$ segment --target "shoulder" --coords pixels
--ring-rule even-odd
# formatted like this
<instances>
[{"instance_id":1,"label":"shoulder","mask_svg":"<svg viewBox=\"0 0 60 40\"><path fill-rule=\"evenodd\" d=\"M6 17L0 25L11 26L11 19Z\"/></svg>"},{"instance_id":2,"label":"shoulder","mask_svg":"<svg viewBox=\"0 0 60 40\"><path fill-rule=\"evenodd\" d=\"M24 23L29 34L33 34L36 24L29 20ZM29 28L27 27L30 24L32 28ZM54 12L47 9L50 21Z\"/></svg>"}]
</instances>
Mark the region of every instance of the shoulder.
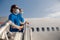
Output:
<instances>
[{"instance_id":1,"label":"shoulder","mask_svg":"<svg viewBox=\"0 0 60 40\"><path fill-rule=\"evenodd\" d=\"M22 14L18 14L18 16L22 16Z\"/></svg>"},{"instance_id":2,"label":"shoulder","mask_svg":"<svg viewBox=\"0 0 60 40\"><path fill-rule=\"evenodd\" d=\"M10 13L9 17L13 17L15 15L11 14Z\"/></svg>"},{"instance_id":3,"label":"shoulder","mask_svg":"<svg viewBox=\"0 0 60 40\"><path fill-rule=\"evenodd\" d=\"M9 19L13 18L14 20L15 16L12 14L10 14L9 17Z\"/></svg>"}]
</instances>

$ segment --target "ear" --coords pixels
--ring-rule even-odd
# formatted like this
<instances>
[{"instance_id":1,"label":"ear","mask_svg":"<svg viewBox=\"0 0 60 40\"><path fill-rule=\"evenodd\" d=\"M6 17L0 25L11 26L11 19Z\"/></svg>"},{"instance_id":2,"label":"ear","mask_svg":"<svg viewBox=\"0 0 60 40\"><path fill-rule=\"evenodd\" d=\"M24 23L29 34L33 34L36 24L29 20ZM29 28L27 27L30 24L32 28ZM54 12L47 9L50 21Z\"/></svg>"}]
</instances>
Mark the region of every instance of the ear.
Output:
<instances>
[{"instance_id":1,"label":"ear","mask_svg":"<svg viewBox=\"0 0 60 40\"><path fill-rule=\"evenodd\" d=\"M20 9L19 8L20 12L24 12L22 11L24 10Z\"/></svg>"}]
</instances>

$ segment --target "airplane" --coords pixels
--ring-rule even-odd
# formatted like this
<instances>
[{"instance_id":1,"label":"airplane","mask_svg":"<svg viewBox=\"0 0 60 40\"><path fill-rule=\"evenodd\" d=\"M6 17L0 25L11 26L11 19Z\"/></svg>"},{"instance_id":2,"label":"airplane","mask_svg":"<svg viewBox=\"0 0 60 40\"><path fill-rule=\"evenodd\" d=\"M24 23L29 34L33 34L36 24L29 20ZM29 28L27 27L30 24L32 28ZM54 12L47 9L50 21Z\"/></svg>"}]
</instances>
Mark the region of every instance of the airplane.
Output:
<instances>
[{"instance_id":1,"label":"airplane","mask_svg":"<svg viewBox=\"0 0 60 40\"><path fill-rule=\"evenodd\" d=\"M59 23L60 19L58 18L25 18L25 21L26 19L29 23L30 24L26 26L25 29L23 40L60 40L60 21ZM6 19L5 20L1 22L0 20L0 24L4 23L4 22ZM17 38L18 40L18 37Z\"/></svg>"}]
</instances>

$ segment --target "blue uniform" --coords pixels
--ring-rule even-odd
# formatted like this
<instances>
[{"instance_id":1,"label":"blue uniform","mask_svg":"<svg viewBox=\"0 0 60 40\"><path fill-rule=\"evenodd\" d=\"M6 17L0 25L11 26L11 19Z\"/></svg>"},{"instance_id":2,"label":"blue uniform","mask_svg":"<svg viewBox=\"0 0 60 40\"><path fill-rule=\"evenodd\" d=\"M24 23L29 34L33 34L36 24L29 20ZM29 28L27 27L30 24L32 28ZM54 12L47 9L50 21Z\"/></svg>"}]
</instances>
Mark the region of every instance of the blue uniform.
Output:
<instances>
[{"instance_id":1,"label":"blue uniform","mask_svg":"<svg viewBox=\"0 0 60 40\"><path fill-rule=\"evenodd\" d=\"M15 24L19 26L20 26L20 22L24 22L24 18L23 18L21 13L16 15L13 13L9 15L9 20L10 20ZM23 32L23 29L19 31L17 28L12 28L10 25L10 31L13 32Z\"/></svg>"}]
</instances>

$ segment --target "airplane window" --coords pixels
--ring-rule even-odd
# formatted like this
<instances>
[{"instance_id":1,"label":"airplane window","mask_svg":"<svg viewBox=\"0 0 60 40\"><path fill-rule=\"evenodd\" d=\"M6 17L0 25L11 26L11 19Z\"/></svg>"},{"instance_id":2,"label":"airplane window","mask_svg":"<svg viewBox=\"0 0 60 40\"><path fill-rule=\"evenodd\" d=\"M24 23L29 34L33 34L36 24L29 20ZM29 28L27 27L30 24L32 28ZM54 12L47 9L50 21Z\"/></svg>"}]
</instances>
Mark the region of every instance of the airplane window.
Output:
<instances>
[{"instance_id":1,"label":"airplane window","mask_svg":"<svg viewBox=\"0 0 60 40\"><path fill-rule=\"evenodd\" d=\"M57 31L59 31L59 29L60 28L56 27Z\"/></svg>"},{"instance_id":2,"label":"airplane window","mask_svg":"<svg viewBox=\"0 0 60 40\"><path fill-rule=\"evenodd\" d=\"M54 27L52 27L52 31L54 31Z\"/></svg>"},{"instance_id":3,"label":"airplane window","mask_svg":"<svg viewBox=\"0 0 60 40\"><path fill-rule=\"evenodd\" d=\"M50 31L49 27L47 27L47 31Z\"/></svg>"},{"instance_id":4,"label":"airplane window","mask_svg":"<svg viewBox=\"0 0 60 40\"><path fill-rule=\"evenodd\" d=\"M42 31L45 31L44 27L42 27Z\"/></svg>"},{"instance_id":5,"label":"airplane window","mask_svg":"<svg viewBox=\"0 0 60 40\"><path fill-rule=\"evenodd\" d=\"M37 31L39 31L39 28L36 28Z\"/></svg>"},{"instance_id":6,"label":"airplane window","mask_svg":"<svg viewBox=\"0 0 60 40\"><path fill-rule=\"evenodd\" d=\"M32 32L34 32L34 28L32 28Z\"/></svg>"}]
</instances>

